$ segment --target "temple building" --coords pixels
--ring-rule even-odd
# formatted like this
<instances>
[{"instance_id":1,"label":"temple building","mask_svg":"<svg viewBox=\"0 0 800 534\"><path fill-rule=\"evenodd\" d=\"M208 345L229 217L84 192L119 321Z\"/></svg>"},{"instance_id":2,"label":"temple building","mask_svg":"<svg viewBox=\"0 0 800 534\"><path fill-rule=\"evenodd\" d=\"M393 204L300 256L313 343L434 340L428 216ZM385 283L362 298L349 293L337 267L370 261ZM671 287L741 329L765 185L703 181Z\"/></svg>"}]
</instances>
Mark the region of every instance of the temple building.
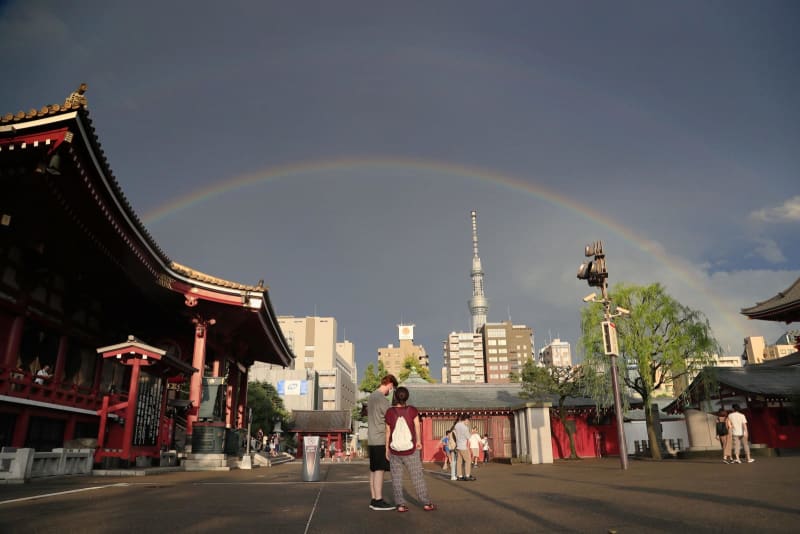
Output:
<instances>
[{"instance_id":1,"label":"temple building","mask_svg":"<svg viewBox=\"0 0 800 534\"><path fill-rule=\"evenodd\" d=\"M79 440L96 448L96 462L141 463L157 458L160 450L233 451L239 446L246 415L247 370L255 361L290 366L294 358L282 334L265 285L234 282L206 274L172 261L153 239L129 203L104 154L86 106L85 85L77 97L39 109L0 116L0 446L25 447L47 450Z\"/></svg>"}]
</instances>

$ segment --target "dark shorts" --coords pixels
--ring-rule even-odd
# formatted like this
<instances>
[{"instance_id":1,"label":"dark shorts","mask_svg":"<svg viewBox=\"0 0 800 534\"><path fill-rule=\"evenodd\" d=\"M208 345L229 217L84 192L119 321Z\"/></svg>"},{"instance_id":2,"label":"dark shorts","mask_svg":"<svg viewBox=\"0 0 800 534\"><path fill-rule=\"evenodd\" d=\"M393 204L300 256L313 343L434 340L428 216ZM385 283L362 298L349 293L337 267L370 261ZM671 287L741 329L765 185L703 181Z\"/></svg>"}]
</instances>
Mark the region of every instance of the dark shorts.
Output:
<instances>
[{"instance_id":1,"label":"dark shorts","mask_svg":"<svg viewBox=\"0 0 800 534\"><path fill-rule=\"evenodd\" d=\"M390 465L386 457L386 449L385 445L373 446L368 446L369 453L370 471L390 471Z\"/></svg>"}]
</instances>

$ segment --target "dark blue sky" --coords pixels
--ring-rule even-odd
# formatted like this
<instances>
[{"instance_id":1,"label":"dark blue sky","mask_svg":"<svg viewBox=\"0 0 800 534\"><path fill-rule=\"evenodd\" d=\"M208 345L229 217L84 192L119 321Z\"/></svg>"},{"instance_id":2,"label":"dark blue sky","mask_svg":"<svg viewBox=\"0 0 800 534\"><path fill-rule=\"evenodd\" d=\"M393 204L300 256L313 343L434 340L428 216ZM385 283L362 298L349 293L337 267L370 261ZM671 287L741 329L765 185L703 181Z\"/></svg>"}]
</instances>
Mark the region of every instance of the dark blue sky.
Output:
<instances>
[{"instance_id":1,"label":"dark blue sky","mask_svg":"<svg viewBox=\"0 0 800 534\"><path fill-rule=\"evenodd\" d=\"M416 322L416 337L431 354L437 378L445 334L469 325L470 210L476 208L491 320L511 319L533 327L537 349L556 336L576 344L581 300L589 288L574 278L586 241L605 240L612 282L662 283L676 299L705 313L727 353L739 354L745 335L779 336L785 326L743 320L737 311L782 291L800 275L797 229L800 222L800 117L799 4L793 1L579 2L139 2L131 4L86 1L66 8L59 2L0 2L0 109L5 113L61 101L81 82L87 82L91 116L116 177L164 250L175 260L216 276L251 283L264 278L279 314L334 316L355 346L360 369L376 358L377 347L396 342L396 323ZM255 177L251 185L234 188L151 220L146 215L224 183L240 183L243 176ZM284 165L296 170L291 174L273 172Z\"/></svg>"}]
</instances>

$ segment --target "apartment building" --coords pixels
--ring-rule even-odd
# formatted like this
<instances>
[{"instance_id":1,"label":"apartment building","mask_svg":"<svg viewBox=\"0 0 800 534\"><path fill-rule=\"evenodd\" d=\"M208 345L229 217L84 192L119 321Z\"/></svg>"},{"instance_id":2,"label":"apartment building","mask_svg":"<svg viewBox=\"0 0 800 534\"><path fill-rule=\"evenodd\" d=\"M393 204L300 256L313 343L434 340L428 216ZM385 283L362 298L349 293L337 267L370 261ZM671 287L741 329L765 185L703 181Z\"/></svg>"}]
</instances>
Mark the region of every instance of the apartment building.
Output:
<instances>
[{"instance_id":1,"label":"apartment building","mask_svg":"<svg viewBox=\"0 0 800 534\"><path fill-rule=\"evenodd\" d=\"M385 347L378 348L378 361L382 362L387 372L397 376L403 368L403 364L406 358L410 356L414 357L420 364L423 368L429 368L429 357L424 346L414 344L414 324L401 324L396 327L398 327L398 346L391 344Z\"/></svg>"},{"instance_id":2,"label":"apartment building","mask_svg":"<svg viewBox=\"0 0 800 534\"><path fill-rule=\"evenodd\" d=\"M250 369L254 380L265 380L276 385L280 389L281 381L286 387L281 395L287 409L348 410L355 406L357 388L356 383L355 350L353 345L350 341L337 342L337 323L335 318L312 316L307 317L279 316L278 323L295 357L292 368L283 369L257 363Z\"/></svg>"},{"instance_id":3,"label":"apartment building","mask_svg":"<svg viewBox=\"0 0 800 534\"><path fill-rule=\"evenodd\" d=\"M479 332L452 332L444 342L443 347L444 367L441 382L455 384L486 383L483 338L483 334Z\"/></svg>"},{"instance_id":4,"label":"apartment building","mask_svg":"<svg viewBox=\"0 0 800 534\"><path fill-rule=\"evenodd\" d=\"M487 323L478 331L482 336L484 355L485 371L484 375L486 383L511 383L511 373L520 374L525 361L533 356L533 330L525 325L515 325L508 321L498 323Z\"/></svg>"}]
</instances>

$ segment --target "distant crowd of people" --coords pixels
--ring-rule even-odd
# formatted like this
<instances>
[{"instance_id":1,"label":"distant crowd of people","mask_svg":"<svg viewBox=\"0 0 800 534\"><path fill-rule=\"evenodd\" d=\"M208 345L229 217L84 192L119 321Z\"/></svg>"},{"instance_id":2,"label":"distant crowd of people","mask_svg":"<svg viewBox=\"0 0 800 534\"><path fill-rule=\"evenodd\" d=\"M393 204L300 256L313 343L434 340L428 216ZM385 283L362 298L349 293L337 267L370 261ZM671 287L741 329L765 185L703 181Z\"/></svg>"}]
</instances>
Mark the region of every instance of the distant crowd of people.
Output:
<instances>
[{"instance_id":1,"label":"distant crowd of people","mask_svg":"<svg viewBox=\"0 0 800 534\"><path fill-rule=\"evenodd\" d=\"M255 435L251 436L251 441L250 445L252 450L259 452L262 452L271 456L277 456L280 451L280 438L277 433L271 436L265 433L260 427Z\"/></svg>"}]
</instances>

